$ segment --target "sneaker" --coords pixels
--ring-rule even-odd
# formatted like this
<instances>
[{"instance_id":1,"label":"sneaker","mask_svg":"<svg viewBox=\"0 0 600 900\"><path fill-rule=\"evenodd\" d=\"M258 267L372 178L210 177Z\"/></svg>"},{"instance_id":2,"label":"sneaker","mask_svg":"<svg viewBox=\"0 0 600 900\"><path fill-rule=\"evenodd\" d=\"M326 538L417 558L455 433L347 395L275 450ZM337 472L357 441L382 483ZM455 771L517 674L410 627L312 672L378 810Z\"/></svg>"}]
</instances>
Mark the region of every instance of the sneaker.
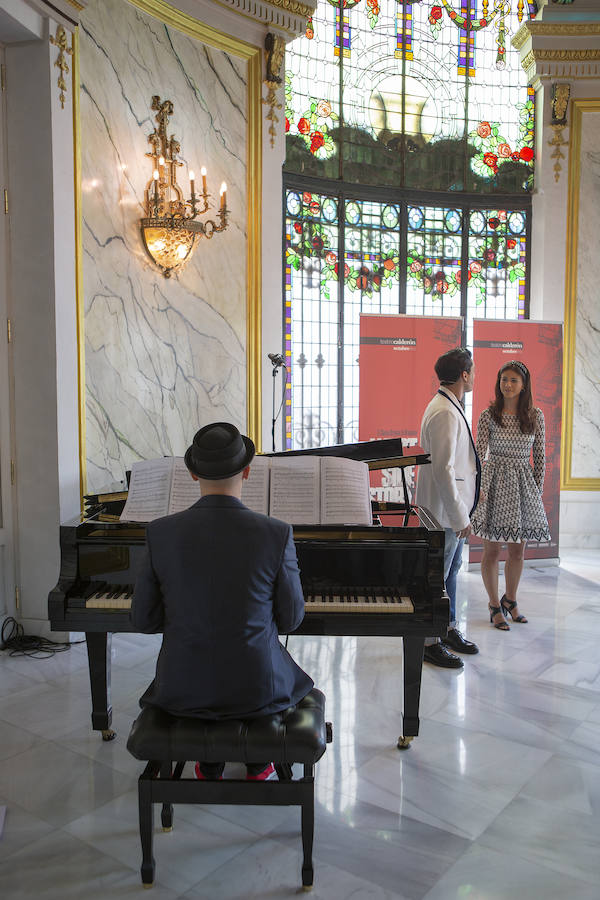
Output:
<instances>
[{"instance_id":1,"label":"sneaker","mask_svg":"<svg viewBox=\"0 0 600 900\"><path fill-rule=\"evenodd\" d=\"M197 779L202 780L223 780L222 774L219 775L218 778L208 778L201 770L199 761L195 763L195 774Z\"/></svg>"},{"instance_id":2,"label":"sneaker","mask_svg":"<svg viewBox=\"0 0 600 900\"><path fill-rule=\"evenodd\" d=\"M246 774L246 781L268 781L273 780L278 777L273 763L269 763L262 771L254 775Z\"/></svg>"}]
</instances>

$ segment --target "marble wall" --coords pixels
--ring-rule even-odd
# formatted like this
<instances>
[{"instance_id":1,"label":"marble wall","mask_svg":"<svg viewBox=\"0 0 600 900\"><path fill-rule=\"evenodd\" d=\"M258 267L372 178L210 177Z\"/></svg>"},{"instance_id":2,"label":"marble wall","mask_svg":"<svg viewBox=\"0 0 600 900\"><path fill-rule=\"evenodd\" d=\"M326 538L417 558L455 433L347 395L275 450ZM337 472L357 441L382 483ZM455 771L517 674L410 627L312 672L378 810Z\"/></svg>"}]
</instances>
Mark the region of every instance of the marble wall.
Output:
<instances>
[{"instance_id":1,"label":"marble wall","mask_svg":"<svg viewBox=\"0 0 600 900\"><path fill-rule=\"evenodd\" d=\"M87 491L97 490L123 476L134 460L183 453L197 428L213 420L229 420L244 429L246 421L246 233L247 63L164 25L122 0L91 0L81 17L80 40L83 274L85 344ZM182 173L207 167L209 191L217 196L222 180L228 184L229 229L209 240L200 237L193 257L181 274L166 280L148 259L139 229L145 185L152 175L147 138L156 125L150 105L153 94L174 101L174 113L167 129L181 142Z\"/></svg>"},{"instance_id":2,"label":"marble wall","mask_svg":"<svg viewBox=\"0 0 600 900\"><path fill-rule=\"evenodd\" d=\"M600 312L599 298L600 284L600 256L598 252L598 238L600 231L600 110L582 110L580 155L579 212L577 254L577 290L573 400L573 423L571 453L571 474L573 478L600 478L600 456L597 451L600 444Z\"/></svg>"}]
</instances>

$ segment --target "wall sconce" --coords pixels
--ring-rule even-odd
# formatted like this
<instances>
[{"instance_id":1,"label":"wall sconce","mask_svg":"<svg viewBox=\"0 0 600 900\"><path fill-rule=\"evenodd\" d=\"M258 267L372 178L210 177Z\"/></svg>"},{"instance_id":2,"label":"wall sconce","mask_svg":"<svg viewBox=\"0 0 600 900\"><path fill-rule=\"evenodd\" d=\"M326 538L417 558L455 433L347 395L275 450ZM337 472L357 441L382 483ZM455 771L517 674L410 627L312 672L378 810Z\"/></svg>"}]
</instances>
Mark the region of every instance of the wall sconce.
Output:
<instances>
[{"instance_id":1,"label":"wall sconce","mask_svg":"<svg viewBox=\"0 0 600 900\"><path fill-rule=\"evenodd\" d=\"M170 277L173 270L179 269L191 258L198 236L211 238L214 233L224 231L227 227L226 183L221 184L218 224L213 220L196 221L197 216L208 211L210 195L207 191L206 168L201 168L202 190L200 195L196 194L194 171L189 170L190 199L185 201L182 189L177 182L177 169L184 164L178 160L180 145L173 135L168 139L167 130L169 118L173 113L173 103L169 100L162 102L158 96L153 96L151 108L157 112L155 117L159 127L147 138L153 150L146 154L152 161L152 177L147 184L145 192L145 217L141 219L141 231L145 248L152 260L162 271L165 277Z\"/></svg>"}]
</instances>

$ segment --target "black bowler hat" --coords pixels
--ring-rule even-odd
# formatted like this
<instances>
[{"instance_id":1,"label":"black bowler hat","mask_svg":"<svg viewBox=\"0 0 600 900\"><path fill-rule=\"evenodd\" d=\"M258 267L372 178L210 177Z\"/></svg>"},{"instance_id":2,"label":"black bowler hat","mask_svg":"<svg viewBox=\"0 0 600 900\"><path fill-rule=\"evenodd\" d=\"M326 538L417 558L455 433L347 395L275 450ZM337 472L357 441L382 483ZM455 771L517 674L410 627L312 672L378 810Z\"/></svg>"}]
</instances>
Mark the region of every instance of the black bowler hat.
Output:
<instances>
[{"instance_id":1,"label":"black bowler hat","mask_svg":"<svg viewBox=\"0 0 600 900\"><path fill-rule=\"evenodd\" d=\"M229 478L243 470L252 460L255 454L255 445L251 439L241 434L235 426L228 423L219 422L206 425L196 433L191 446L187 449L184 459L188 470L199 478L214 480Z\"/></svg>"}]
</instances>

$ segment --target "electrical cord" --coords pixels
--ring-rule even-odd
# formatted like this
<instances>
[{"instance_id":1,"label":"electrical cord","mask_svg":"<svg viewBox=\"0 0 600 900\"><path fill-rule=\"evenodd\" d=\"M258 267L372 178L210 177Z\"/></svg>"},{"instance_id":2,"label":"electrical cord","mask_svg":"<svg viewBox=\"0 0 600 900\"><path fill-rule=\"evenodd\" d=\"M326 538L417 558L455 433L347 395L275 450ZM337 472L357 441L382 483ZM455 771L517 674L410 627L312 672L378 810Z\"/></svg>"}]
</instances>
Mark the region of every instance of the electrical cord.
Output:
<instances>
[{"instance_id":1,"label":"electrical cord","mask_svg":"<svg viewBox=\"0 0 600 900\"><path fill-rule=\"evenodd\" d=\"M38 636L25 635L23 627L12 617L8 617L4 622L0 634L0 649L8 650L10 656L25 656L37 659L48 659L56 654L67 651L72 644L82 643L85 641L65 642L57 642Z\"/></svg>"}]
</instances>

